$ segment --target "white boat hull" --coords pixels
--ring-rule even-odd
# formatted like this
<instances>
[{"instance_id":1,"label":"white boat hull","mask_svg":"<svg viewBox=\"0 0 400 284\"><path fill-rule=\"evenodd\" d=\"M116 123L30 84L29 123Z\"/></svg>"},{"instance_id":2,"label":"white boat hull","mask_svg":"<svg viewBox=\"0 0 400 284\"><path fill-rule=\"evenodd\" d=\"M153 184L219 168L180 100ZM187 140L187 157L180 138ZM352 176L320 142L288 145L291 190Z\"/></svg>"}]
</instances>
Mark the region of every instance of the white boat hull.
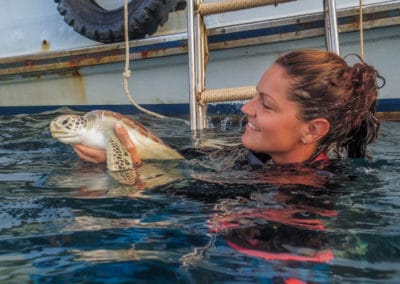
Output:
<instances>
[{"instance_id":1,"label":"white boat hull","mask_svg":"<svg viewBox=\"0 0 400 284\"><path fill-rule=\"evenodd\" d=\"M15 35L0 50L0 109L2 114L34 112L68 106L76 109L87 110L98 108L104 108L127 112L135 112L125 94L123 85L124 53L123 44L99 44L78 35L67 26L57 12L54 5L45 0L37 0L34 7L41 7L43 23L37 23L37 17L23 16L27 27L30 22L35 23L35 33L31 31L25 42L21 35L24 25L18 28ZM207 88L221 88L256 85L261 74L275 59L279 54L301 48L325 49L324 29L320 26L322 15L318 12L319 6L310 5L318 1L300 1L282 4L285 18L280 18L268 10L270 19L258 19L250 23L245 23L246 13L234 12L232 18L227 18L228 13L219 18L212 18L208 20L210 28L209 41L211 53L207 71ZM130 91L139 104L164 113L180 114L189 112L188 60L186 41L186 11L175 12L166 27L153 37L131 42L131 65L132 75L129 81ZM384 112L393 112L400 111L400 98L397 91L400 61L397 50L400 45L400 1L371 1L370 5L365 7L366 13L372 19L365 22L364 46L365 50L365 60L376 67L386 79L386 87L381 91L378 110ZM352 14L347 6L356 1L342 1L342 10L338 9L340 34L340 54L360 53L359 33L351 20ZM300 17L293 17L300 4L296 2L307 2ZM35 50L27 44L35 40L39 41L41 50ZM7 22L0 27L11 34L13 26L6 27ZM15 7L26 1L14 0L9 6ZM259 8L251 9L253 21ZM49 26L48 22L55 22L54 26ZM299 21L304 24L299 26Z\"/></svg>"}]
</instances>

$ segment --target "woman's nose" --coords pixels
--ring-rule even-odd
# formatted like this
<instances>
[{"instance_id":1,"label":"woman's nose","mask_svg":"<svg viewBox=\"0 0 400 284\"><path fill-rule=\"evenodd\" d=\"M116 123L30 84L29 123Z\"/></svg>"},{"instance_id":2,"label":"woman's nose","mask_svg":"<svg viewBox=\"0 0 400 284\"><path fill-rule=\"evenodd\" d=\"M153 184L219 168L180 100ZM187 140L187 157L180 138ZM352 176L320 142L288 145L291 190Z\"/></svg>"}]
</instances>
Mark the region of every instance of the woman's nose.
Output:
<instances>
[{"instance_id":1,"label":"woman's nose","mask_svg":"<svg viewBox=\"0 0 400 284\"><path fill-rule=\"evenodd\" d=\"M247 103L242 106L241 110L244 114L249 115L251 116L255 114L254 107L253 108L253 103L255 99L255 98L252 99L247 102Z\"/></svg>"}]
</instances>

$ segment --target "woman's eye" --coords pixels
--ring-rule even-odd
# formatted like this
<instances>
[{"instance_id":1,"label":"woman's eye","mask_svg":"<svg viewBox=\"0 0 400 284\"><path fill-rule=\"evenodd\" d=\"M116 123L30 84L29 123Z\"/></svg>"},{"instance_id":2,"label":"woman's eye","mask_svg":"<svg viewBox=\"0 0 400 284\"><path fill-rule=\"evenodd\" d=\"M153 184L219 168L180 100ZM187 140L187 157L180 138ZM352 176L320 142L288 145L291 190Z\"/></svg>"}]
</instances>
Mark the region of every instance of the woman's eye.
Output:
<instances>
[{"instance_id":1,"label":"woman's eye","mask_svg":"<svg viewBox=\"0 0 400 284\"><path fill-rule=\"evenodd\" d=\"M268 110L272 109L267 100L265 100L264 95L260 93L258 93L258 99L261 104L262 104L263 108L267 109Z\"/></svg>"},{"instance_id":2,"label":"woman's eye","mask_svg":"<svg viewBox=\"0 0 400 284\"><path fill-rule=\"evenodd\" d=\"M263 107L266 109L271 109L271 108L268 104L264 103L263 102Z\"/></svg>"}]
</instances>

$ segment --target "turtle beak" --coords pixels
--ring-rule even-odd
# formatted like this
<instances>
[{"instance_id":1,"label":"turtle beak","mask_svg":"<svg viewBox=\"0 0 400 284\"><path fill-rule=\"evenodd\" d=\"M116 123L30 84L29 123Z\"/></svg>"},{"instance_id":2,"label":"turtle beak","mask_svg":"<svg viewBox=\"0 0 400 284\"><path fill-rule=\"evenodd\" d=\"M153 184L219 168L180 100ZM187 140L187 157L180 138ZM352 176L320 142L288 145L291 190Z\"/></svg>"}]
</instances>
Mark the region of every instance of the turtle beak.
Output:
<instances>
[{"instance_id":1,"label":"turtle beak","mask_svg":"<svg viewBox=\"0 0 400 284\"><path fill-rule=\"evenodd\" d=\"M79 139L76 134L71 131L67 131L65 128L65 124L66 124L65 118L61 118L61 120L59 117L50 122L50 132L52 137L58 140L63 143L68 144L72 144L79 143Z\"/></svg>"},{"instance_id":2,"label":"turtle beak","mask_svg":"<svg viewBox=\"0 0 400 284\"><path fill-rule=\"evenodd\" d=\"M53 138L57 138L53 135L60 132L60 129L59 128L56 120L52 120L54 121L51 121L50 126L50 131Z\"/></svg>"},{"instance_id":3,"label":"turtle beak","mask_svg":"<svg viewBox=\"0 0 400 284\"><path fill-rule=\"evenodd\" d=\"M57 138L57 135L65 133L66 134L64 129L62 128L64 127L60 127L59 121L58 119L54 119L50 124L50 131L53 138Z\"/></svg>"}]
</instances>

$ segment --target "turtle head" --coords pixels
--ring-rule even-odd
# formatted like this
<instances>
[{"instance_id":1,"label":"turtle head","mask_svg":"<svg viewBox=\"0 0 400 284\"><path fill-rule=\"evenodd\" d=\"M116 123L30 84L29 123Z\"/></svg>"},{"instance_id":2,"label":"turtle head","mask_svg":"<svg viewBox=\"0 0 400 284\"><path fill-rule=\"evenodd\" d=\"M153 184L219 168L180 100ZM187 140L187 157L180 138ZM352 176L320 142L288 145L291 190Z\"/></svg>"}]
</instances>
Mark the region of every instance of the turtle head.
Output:
<instances>
[{"instance_id":1,"label":"turtle head","mask_svg":"<svg viewBox=\"0 0 400 284\"><path fill-rule=\"evenodd\" d=\"M61 115L52 120L50 124L50 131L53 138L57 139L61 142L67 144L72 144L81 143L81 138L82 134L86 131L87 120L84 116L68 114L66 115Z\"/></svg>"}]
</instances>

